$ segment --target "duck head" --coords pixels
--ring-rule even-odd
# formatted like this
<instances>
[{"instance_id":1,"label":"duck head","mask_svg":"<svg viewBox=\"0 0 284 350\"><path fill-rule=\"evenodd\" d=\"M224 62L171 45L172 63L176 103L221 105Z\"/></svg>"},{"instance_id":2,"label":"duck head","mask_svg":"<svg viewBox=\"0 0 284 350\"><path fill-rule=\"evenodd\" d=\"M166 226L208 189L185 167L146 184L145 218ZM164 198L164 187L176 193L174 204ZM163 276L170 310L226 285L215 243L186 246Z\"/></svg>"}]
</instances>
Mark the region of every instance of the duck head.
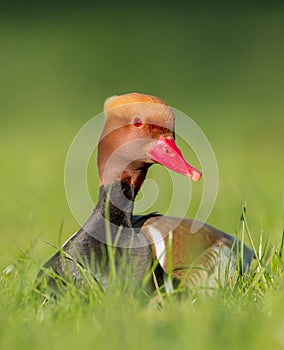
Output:
<instances>
[{"instance_id":1,"label":"duck head","mask_svg":"<svg viewBox=\"0 0 284 350\"><path fill-rule=\"evenodd\" d=\"M176 145L175 141L174 126L174 114L168 105L162 100L156 97L148 95L136 93L131 93L118 96L113 96L107 99L104 106L104 110L106 121L102 135L100 139L98 153L98 162L100 185L106 185L117 181L121 181L132 185L138 190L145 178L148 168L155 163L159 163L176 172L198 181L201 177L201 173L189 164L184 158L181 152Z\"/></svg>"}]
</instances>

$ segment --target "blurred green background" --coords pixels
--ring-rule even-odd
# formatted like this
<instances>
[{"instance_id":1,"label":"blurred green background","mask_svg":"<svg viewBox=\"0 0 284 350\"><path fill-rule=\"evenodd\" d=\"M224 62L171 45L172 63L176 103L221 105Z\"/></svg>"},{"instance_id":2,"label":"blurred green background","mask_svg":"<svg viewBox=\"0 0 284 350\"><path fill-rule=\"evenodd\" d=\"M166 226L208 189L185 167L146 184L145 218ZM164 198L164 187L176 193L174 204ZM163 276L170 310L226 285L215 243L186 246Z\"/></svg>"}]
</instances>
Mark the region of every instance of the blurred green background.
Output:
<instances>
[{"instance_id":1,"label":"blurred green background","mask_svg":"<svg viewBox=\"0 0 284 350\"><path fill-rule=\"evenodd\" d=\"M54 251L42 239L57 245L59 228L63 220L63 239L67 239L78 227L68 207L64 190L64 162L69 147L78 130L91 118L102 111L103 102L108 96L134 91L157 95L195 120L206 134L215 152L219 168L219 192L215 207L208 222L228 232L237 233L241 210L240 201L247 201L249 223L256 242L261 232L278 241L283 227L284 130L284 74L283 70L284 54L284 14L282 4L275 2L217 4L213 2L162 4L138 3L77 4L35 3L1 4L0 19L0 122L0 192L1 196L0 221L0 267L4 266L17 257L34 242L32 256L42 262ZM163 212L168 208L167 185L162 168L157 166L150 171L150 177L161 183L159 199L151 209ZM95 201L97 185L96 167L93 161L90 172L90 185ZM199 184L192 184L197 193Z\"/></svg>"}]
</instances>

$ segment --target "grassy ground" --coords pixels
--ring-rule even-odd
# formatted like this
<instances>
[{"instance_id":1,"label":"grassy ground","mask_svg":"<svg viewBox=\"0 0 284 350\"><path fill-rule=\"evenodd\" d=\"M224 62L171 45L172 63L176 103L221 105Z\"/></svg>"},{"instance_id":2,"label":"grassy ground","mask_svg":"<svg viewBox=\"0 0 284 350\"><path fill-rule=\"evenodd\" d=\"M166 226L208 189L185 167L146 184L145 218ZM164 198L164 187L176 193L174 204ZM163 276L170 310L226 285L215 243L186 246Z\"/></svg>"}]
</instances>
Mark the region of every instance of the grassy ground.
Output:
<instances>
[{"instance_id":1,"label":"grassy ground","mask_svg":"<svg viewBox=\"0 0 284 350\"><path fill-rule=\"evenodd\" d=\"M281 254L281 243L283 228L283 181L284 175L283 150L284 146L283 127L283 12L274 2L272 7L211 9L196 8L185 11L124 11L117 9L111 14L104 9L52 12L7 11L0 14L1 69L0 188L0 233L1 237L0 258L1 275L0 284L0 349L71 348L83 347L145 349L159 348L202 349L212 348L245 349L284 348L283 260ZM78 227L68 207L64 192L63 173L66 154L73 138L81 126L101 110L104 99L110 95L130 91L146 92L162 97L170 104L191 116L205 132L215 152L219 168L219 191L216 203L208 222L225 231L241 236L243 228L241 202L246 201L248 226L256 248L265 253L258 270L254 268L250 278L233 287L222 288L212 299L195 292L180 300L169 296L159 305L149 298L125 290L115 281L108 291L95 297L91 290L85 297L76 292L55 303L44 304L33 290L33 281L40 266L55 250L43 241L58 245L60 228L63 221L62 240L67 239ZM148 176L160 184L159 199L149 210L166 211L171 198L162 189L172 186L158 165ZM97 194L96 166L93 161L89 175L90 189L95 202ZM198 184L194 184L193 207L186 213L191 217L198 199ZM245 242L251 243L245 230Z\"/></svg>"}]
</instances>

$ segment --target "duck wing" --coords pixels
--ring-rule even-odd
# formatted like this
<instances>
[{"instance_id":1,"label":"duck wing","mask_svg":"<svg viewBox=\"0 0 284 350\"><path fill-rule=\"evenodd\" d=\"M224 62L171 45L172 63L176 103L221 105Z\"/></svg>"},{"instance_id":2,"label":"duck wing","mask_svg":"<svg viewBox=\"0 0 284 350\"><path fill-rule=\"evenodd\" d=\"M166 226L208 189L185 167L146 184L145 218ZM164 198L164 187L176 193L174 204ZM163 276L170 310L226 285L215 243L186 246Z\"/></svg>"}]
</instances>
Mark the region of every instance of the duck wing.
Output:
<instances>
[{"instance_id":1,"label":"duck wing","mask_svg":"<svg viewBox=\"0 0 284 350\"><path fill-rule=\"evenodd\" d=\"M196 232L191 231L195 220L164 216L154 213L144 217L137 217L136 221L136 225L140 225L141 232L148 238L151 243L152 251L154 259L157 259L164 272L181 282L192 285L199 285L206 281L212 286L219 280L224 283L226 279L234 277L239 266L239 261L242 260L242 272L248 272L251 262L254 257L254 252L247 246L239 241L234 237L207 224L203 224L201 228ZM244 257L240 260L241 251Z\"/></svg>"}]
</instances>

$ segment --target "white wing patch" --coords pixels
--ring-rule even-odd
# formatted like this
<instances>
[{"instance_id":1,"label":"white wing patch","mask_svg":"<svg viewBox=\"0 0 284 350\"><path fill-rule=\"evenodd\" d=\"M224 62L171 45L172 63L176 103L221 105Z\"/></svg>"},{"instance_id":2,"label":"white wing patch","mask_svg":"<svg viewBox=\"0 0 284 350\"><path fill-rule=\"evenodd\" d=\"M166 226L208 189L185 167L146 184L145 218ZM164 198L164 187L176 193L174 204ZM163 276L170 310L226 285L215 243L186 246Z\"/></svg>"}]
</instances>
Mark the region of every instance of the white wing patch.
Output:
<instances>
[{"instance_id":1,"label":"white wing patch","mask_svg":"<svg viewBox=\"0 0 284 350\"><path fill-rule=\"evenodd\" d=\"M153 243L155 247L156 255L159 262L162 267L164 266L165 258L165 244L164 239L160 231L154 227L153 226L149 226L149 232L151 236Z\"/></svg>"}]
</instances>

